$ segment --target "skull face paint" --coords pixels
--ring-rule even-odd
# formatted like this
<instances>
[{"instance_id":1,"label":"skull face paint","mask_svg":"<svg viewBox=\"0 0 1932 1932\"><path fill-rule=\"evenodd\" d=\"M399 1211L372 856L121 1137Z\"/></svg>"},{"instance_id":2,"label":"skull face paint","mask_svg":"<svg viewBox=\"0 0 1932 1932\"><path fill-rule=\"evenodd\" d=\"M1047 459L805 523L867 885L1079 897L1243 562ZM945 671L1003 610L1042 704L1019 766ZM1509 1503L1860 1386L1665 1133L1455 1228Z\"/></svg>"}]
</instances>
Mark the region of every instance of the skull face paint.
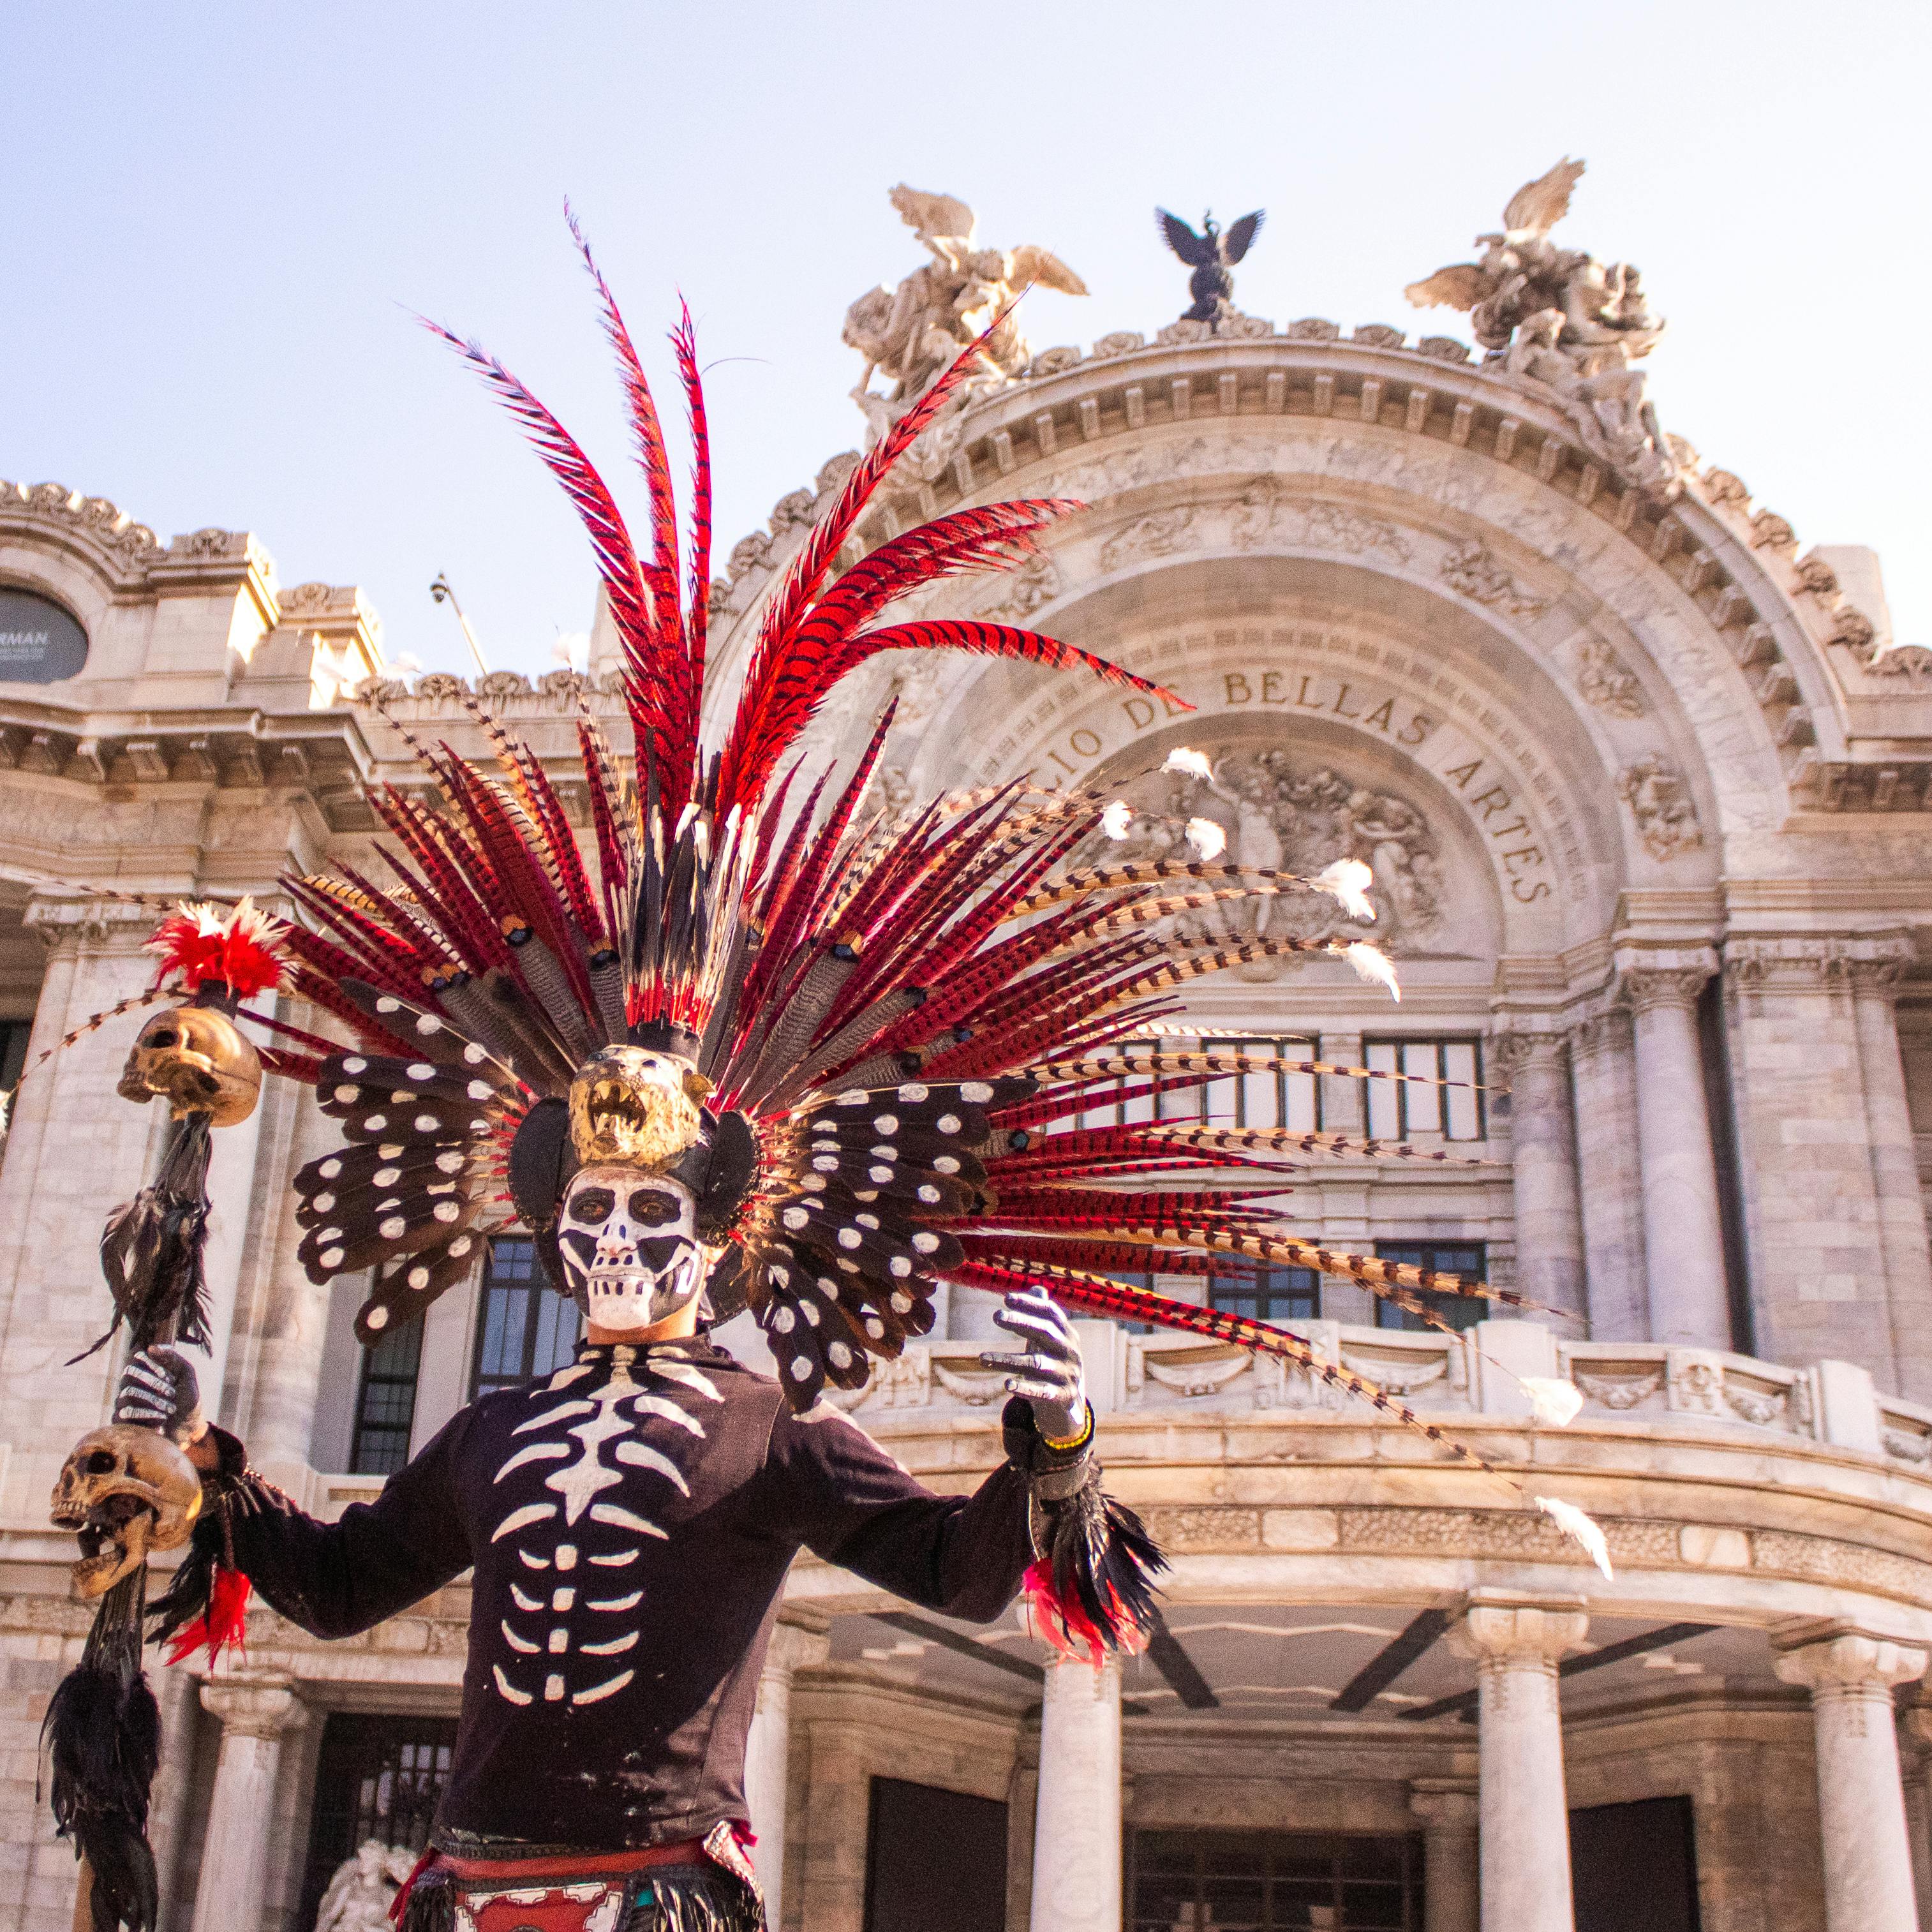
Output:
<instances>
[{"instance_id":1,"label":"skull face paint","mask_svg":"<svg viewBox=\"0 0 1932 1932\"><path fill-rule=\"evenodd\" d=\"M695 1231L695 1197L684 1184L628 1166L596 1164L580 1169L566 1190L557 1222L558 1246L569 1289L592 1326L619 1332L639 1332L665 1321L695 1300L704 1286L705 1261Z\"/></svg>"}]
</instances>

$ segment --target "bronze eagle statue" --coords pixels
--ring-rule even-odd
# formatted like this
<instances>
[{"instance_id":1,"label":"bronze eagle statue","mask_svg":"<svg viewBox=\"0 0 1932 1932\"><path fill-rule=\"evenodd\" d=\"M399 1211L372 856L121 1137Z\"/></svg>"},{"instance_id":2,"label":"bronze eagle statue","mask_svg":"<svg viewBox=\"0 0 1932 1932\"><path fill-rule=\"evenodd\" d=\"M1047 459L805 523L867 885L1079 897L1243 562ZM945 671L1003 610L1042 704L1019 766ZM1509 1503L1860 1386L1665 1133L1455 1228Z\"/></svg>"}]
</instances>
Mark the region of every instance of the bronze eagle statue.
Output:
<instances>
[{"instance_id":1,"label":"bronze eagle statue","mask_svg":"<svg viewBox=\"0 0 1932 1932\"><path fill-rule=\"evenodd\" d=\"M1157 221L1167 246L1192 269L1189 285L1192 302L1180 320L1215 322L1225 304L1232 303L1233 284L1229 268L1244 259L1265 218L1265 210L1251 211L1222 232L1209 212L1204 215L1203 232L1198 234L1186 223L1164 208L1156 208Z\"/></svg>"}]
</instances>

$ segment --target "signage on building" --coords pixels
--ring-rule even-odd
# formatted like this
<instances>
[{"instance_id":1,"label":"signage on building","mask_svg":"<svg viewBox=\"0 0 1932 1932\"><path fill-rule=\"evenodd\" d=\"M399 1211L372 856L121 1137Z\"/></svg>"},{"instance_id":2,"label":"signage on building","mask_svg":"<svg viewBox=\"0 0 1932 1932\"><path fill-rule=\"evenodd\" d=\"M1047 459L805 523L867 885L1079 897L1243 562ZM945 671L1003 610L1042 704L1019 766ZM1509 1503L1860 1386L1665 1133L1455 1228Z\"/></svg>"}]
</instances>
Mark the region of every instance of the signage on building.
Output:
<instances>
[{"instance_id":1,"label":"signage on building","mask_svg":"<svg viewBox=\"0 0 1932 1932\"><path fill-rule=\"evenodd\" d=\"M86 664L88 646L87 634L76 620L58 604L33 592L0 585L0 683L50 683L76 676Z\"/></svg>"}]
</instances>

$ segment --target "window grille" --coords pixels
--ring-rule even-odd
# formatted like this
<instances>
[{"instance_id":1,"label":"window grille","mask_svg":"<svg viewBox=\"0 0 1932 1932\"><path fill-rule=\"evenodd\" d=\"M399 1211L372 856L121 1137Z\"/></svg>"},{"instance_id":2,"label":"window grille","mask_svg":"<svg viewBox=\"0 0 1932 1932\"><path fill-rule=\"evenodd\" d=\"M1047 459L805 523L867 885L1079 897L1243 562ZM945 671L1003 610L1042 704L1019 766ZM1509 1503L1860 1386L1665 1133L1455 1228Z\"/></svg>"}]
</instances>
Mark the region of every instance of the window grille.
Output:
<instances>
[{"instance_id":1,"label":"window grille","mask_svg":"<svg viewBox=\"0 0 1932 1932\"><path fill-rule=\"evenodd\" d=\"M1253 1280L1214 1280L1209 1289L1209 1306L1226 1312L1276 1324L1308 1322L1321 1318L1320 1276L1315 1270L1297 1267L1266 1267L1260 1268Z\"/></svg>"},{"instance_id":2,"label":"window grille","mask_svg":"<svg viewBox=\"0 0 1932 1932\"><path fill-rule=\"evenodd\" d=\"M1274 1832L1132 1830L1126 1848L1129 1932L1308 1932L1312 1927L1348 1932L1420 1932L1424 1924L1424 1860L1420 1839L1408 1835L1379 1837Z\"/></svg>"},{"instance_id":3,"label":"window grille","mask_svg":"<svg viewBox=\"0 0 1932 1932\"><path fill-rule=\"evenodd\" d=\"M425 1846L434 1813L447 1782L458 1726L454 1718L335 1713L326 1720L320 1751L303 1891L295 1922L301 1928L313 1928L321 1899L331 1876L361 1844L370 1839L406 1852L419 1852Z\"/></svg>"},{"instance_id":4,"label":"window grille","mask_svg":"<svg viewBox=\"0 0 1932 1932\"><path fill-rule=\"evenodd\" d=\"M1421 1079L1366 1081L1368 1132L1374 1138L1402 1140L1435 1136L1452 1141L1476 1141L1485 1137L1480 1042L1468 1039L1384 1039L1364 1041L1364 1065L1376 1071L1421 1076ZM1438 1085L1423 1082L1449 1082L1456 1084Z\"/></svg>"},{"instance_id":5,"label":"window grille","mask_svg":"<svg viewBox=\"0 0 1932 1932\"><path fill-rule=\"evenodd\" d=\"M1185 1121L1221 1126L1310 1132L1320 1128L1319 1082L1311 1075L1273 1072L1251 1073L1160 1094L1118 1097L1128 1088L1147 1084L1145 1082L1121 1082L1114 1094L1099 1096L1079 1118L1079 1125L1093 1129L1162 1121ZM1168 1039L1160 1043L1168 1052L1244 1052L1255 1055L1298 1060L1318 1059L1318 1041L1312 1036L1273 1039L1204 1040Z\"/></svg>"},{"instance_id":6,"label":"window grille","mask_svg":"<svg viewBox=\"0 0 1932 1932\"><path fill-rule=\"evenodd\" d=\"M387 1475L406 1463L416 1400L423 1322L417 1318L388 1332L374 1348L363 1351L350 1462L352 1473Z\"/></svg>"},{"instance_id":7,"label":"window grille","mask_svg":"<svg viewBox=\"0 0 1932 1932\"><path fill-rule=\"evenodd\" d=\"M551 1374L573 1360L581 1334L581 1317L573 1301L552 1290L536 1258L534 1241L526 1238L504 1237L492 1242L484 1270L471 1388L472 1398Z\"/></svg>"}]
</instances>

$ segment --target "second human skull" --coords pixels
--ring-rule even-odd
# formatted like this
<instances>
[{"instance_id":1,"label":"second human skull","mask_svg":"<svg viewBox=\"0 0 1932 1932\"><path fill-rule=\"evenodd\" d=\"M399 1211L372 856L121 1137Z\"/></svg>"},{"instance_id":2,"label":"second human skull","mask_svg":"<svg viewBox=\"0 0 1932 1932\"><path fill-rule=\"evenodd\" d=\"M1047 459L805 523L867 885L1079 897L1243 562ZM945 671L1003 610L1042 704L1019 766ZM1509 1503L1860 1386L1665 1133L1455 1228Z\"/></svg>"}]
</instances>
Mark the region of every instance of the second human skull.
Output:
<instances>
[{"instance_id":1,"label":"second human skull","mask_svg":"<svg viewBox=\"0 0 1932 1932\"><path fill-rule=\"evenodd\" d=\"M262 1081L262 1068L256 1049L224 1014L207 1007L186 1006L159 1012L146 1022L128 1055L117 1090L122 1097L142 1102L159 1094L169 1100L172 1118L179 1121L195 1113L206 1113L217 1127L245 1120L256 1107Z\"/></svg>"},{"instance_id":2,"label":"second human skull","mask_svg":"<svg viewBox=\"0 0 1932 1932\"><path fill-rule=\"evenodd\" d=\"M558 1246L568 1288L592 1326L616 1331L640 1331L663 1322L694 1300L704 1288L706 1267L695 1228L695 1196L684 1184L626 1165L596 1164L579 1169L566 1188L556 1226Z\"/></svg>"},{"instance_id":3,"label":"second human skull","mask_svg":"<svg viewBox=\"0 0 1932 1932\"><path fill-rule=\"evenodd\" d=\"M50 1514L55 1526L77 1533L82 1555L72 1570L78 1592L85 1598L96 1598L146 1561L149 1551L173 1549L186 1542L202 1503L200 1477L183 1452L169 1438L150 1430L112 1424L83 1436L61 1471L53 1492Z\"/></svg>"}]
</instances>

